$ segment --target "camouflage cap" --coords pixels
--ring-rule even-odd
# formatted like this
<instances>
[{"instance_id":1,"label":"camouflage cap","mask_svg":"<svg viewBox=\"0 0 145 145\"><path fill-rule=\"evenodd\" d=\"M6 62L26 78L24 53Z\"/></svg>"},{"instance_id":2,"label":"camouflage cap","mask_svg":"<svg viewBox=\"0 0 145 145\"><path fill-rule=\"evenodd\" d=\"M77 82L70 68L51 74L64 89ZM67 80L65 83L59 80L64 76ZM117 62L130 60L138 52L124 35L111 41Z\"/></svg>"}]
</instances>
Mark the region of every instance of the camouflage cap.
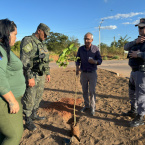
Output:
<instances>
[{"instance_id":1,"label":"camouflage cap","mask_svg":"<svg viewBox=\"0 0 145 145\"><path fill-rule=\"evenodd\" d=\"M48 36L50 31L50 28L46 25L42 23L40 23L37 28L38 29L39 29L43 30L46 35Z\"/></svg>"},{"instance_id":2,"label":"camouflage cap","mask_svg":"<svg viewBox=\"0 0 145 145\"><path fill-rule=\"evenodd\" d=\"M145 27L145 18L141 18L140 21L140 23L135 25L135 26L144 27Z\"/></svg>"}]
</instances>

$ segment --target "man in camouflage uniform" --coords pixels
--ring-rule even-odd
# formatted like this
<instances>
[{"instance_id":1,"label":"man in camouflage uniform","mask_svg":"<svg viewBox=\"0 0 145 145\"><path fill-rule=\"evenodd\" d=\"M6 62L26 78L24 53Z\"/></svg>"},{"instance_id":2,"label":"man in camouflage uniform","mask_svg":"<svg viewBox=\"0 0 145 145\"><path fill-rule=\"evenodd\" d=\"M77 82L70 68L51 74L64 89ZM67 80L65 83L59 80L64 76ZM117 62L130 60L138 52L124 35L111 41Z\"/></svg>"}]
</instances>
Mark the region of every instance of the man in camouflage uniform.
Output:
<instances>
[{"instance_id":1,"label":"man in camouflage uniform","mask_svg":"<svg viewBox=\"0 0 145 145\"><path fill-rule=\"evenodd\" d=\"M25 93L23 99L22 97L23 106L23 110L25 117L25 127L31 131L32 131L36 130L36 126L34 124L32 120L41 120L45 119L45 117L41 117L37 115L37 111L39 107L39 104L42 98L42 96L44 89L45 75L48 83L50 81L49 64L49 57L47 48L44 42L44 41L47 37L49 34L50 28L46 25L42 23L41 22L37 28L36 32L29 36L24 37L21 43L20 48L20 58L23 64L25 79L26 77L26 85L27 85Z\"/></svg>"}]
</instances>

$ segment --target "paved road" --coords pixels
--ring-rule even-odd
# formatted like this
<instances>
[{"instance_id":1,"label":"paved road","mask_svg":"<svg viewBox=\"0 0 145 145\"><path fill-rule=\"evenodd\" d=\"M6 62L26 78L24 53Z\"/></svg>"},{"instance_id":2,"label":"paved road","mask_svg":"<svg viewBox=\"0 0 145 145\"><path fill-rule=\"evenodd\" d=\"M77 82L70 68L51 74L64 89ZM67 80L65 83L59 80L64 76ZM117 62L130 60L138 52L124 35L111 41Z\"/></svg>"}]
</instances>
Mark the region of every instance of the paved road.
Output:
<instances>
[{"instance_id":1,"label":"paved road","mask_svg":"<svg viewBox=\"0 0 145 145\"><path fill-rule=\"evenodd\" d=\"M129 77L130 75L131 70L129 66L128 65L128 61L127 59L125 60L104 60L102 64L99 66L97 67L103 69L104 69L115 72L120 74L124 77ZM51 62L50 65L51 68L58 68L57 64L55 62ZM75 63L74 62L70 62L68 66L69 67L75 67Z\"/></svg>"},{"instance_id":2,"label":"paved road","mask_svg":"<svg viewBox=\"0 0 145 145\"><path fill-rule=\"evenodd\" d=\"M130 75L131 69L128 64L128 59L124 60L106 60L108 61L104 60L102 64L103 65L98 66L98 68L105 69L111 71L113 71L120 74L124 77L129 77Z\"/></svg>"}]
</instances>

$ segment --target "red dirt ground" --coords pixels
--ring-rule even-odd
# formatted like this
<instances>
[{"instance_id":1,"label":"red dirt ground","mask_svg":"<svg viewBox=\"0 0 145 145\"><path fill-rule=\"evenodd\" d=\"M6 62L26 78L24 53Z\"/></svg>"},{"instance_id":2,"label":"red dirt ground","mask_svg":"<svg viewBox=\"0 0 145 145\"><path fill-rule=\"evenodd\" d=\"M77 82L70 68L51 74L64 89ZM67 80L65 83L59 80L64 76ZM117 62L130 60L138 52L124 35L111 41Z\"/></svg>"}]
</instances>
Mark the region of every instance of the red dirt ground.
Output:
<instances>
[{"instance_id":1,"label":"red dirt ground","mask_svg":"<svg viewBox=\"0 0 145 145\"><path fill-rule=\"evenodd\" d=\"M67 122L73 117L74 111L74 99L70 98L63 98L59 101L55 102L53 102L46 107L44 107L44 109L46 112L53 113L57 113L59 117L63 118L64 121ZM78 105L82 104L83 100L81 99L76 99L76 105L75 107L76 109L80 109L80 106Z\"/></svg>"},{"instance_id":2,"label":"red dirt ground","mask_svg":"<svg viewBox=\"0 0 145 145\"><path fill-rule=\"evenodd\" d=\"M89 111L85 113L81 113L79 110L82 108L83 104L82 92L81 85L79 81L75 82L75 68L69 68L65 69L59 68L52 68L51 71L51 82L45 84L45 89L43 94L43 98L40 104L39 112L38 112L40 116L44 116L48 119L41 121L36 121L34 122L38 129L34 132L31 132L25 129L21 140L20 145L63 145L64 138L71 139L71 128L69 123L69 119L73 116L73 105L75 93L75 89L77 86L77 102L76 106L77 122L79 123L80 133L80 145L145 145L145 125L134 128L130 128L128 124L132 119L128 117L121 116L122 112L127 112L130 108L128 96L128 79L126 78L116 76L116 74L112 72L100 69L98 69L98 77L96 89L97 95L96 108L96 112L95 116L91 116Z\"/></svg>"}]
</instances>

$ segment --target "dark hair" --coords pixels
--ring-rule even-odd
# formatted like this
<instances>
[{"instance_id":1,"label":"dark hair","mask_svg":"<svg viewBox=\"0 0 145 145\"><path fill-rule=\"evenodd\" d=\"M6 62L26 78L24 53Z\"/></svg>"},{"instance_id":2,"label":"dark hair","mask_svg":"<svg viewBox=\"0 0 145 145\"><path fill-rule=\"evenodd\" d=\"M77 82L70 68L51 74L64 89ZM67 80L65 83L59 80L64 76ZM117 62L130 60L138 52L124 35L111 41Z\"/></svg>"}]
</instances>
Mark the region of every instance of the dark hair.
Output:
<instances>
[{"instance_id":1,"label":"dark hair","mask_svg":"<svg viewBox=\"0 0 145 145\"><path fill-rule=\"evenodd\" d=\"M12 21L11 21L8 19L1 19L0 22L0 40L3 45L3 47L7 53L8 63L10 60L10 48L9 41L10 33L14 31L15 29L16 28L17 28L16 24Z\"/></svg>"}]
</instances>

